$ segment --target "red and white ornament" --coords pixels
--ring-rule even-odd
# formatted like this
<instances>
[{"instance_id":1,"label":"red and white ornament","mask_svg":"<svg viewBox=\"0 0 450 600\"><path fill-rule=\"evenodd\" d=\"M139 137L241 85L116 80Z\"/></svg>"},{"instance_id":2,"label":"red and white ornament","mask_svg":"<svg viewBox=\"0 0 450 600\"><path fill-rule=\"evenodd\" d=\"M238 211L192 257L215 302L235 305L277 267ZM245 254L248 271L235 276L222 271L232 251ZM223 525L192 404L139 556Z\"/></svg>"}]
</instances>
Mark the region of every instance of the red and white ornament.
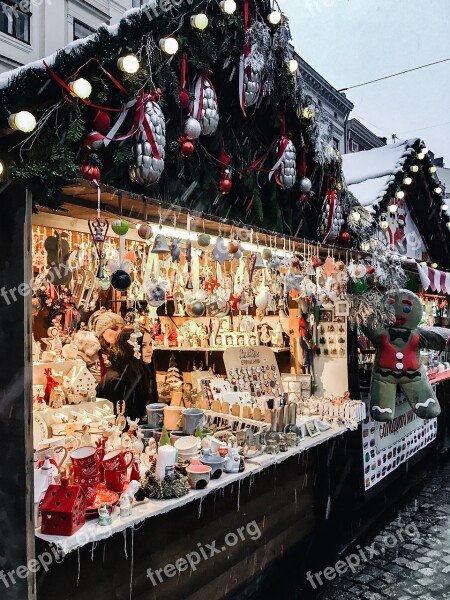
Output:
<instances>
[{"instance_id":1,"label":"red and white ornament","mask_svg":"<svg viewBox=\"0 0 450 600\"><path fill-rule=\"evenodd\" d=\"M192 84L191 93L190 111L193 116L201 125L201 133L204 135L211 135L215 133L217 129L219 121L219 113L217 97L215 90L212 83L209 78L212 73L211 71L205 71L196 76Z\"/></svg>"}]
</instances>

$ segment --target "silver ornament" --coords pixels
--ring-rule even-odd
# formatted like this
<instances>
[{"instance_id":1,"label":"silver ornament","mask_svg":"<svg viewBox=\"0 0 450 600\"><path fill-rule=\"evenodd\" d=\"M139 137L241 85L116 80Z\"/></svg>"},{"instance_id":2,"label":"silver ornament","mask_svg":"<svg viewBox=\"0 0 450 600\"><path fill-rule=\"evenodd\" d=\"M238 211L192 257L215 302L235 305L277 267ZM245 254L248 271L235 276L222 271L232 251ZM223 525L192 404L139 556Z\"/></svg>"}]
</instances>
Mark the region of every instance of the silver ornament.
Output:
<instances>
[{"instance_id":1,"label":"silver ornament","mask_svg":"<svg viewBox=\"0 0 450 600\"><path fill-rule=\"evenodd\" d=\"M141 184L155 183L159 180L164 169L165 149L165 120L163 112L157 102L149 100L145 105L145 118L152 132L157 148L159 154L161 158L157 160L153 155L153 151L144 128L140 128L136 135L136 140L133 147L134 163L130 168L130 177L132 181Z\"/></svg>"},{"instance_id":2,"label":"silver ornament","mask_svg":"<svg viewBox=\"0 0 450 600\"><path fill-rule=\"evenodd\" d=\"M185 121L184 128L184 132L187 137L191 139L198 139L202 131L201 124L195 118L190 117Z\"/></svg>"},{"instance_id":3,"label":"silver ornament","mask_svg":"<svg viewBox=\"0 0 450 600\"><path fill-rule=\"evenodd\" d=\"M312 184L311 180L306 177L303 177L300 182L300 191L303 193L310 193L312 188Z\"/></svg>"},{"instance_id":4,"label":"silver ornament","mask_svg":"<svg viewBox=\"0 0 450 600\"><path fill-rule=\"evenodd\" d=\"M244 103L246 108L249 108L257 104L262 90L262 80L261 73L255 70L251 67L244 69L244 77L243 81L244 93Z\"/></svg>"},{"instance_id":5,"label":"silver ornament","mask_svg":"<svg viewBox=\"0 0 450 600\"><path fill-rule=\"evenodd\" d=\"M191 101L190 110L191 114L198 118L201 126L201 133L204 135L211 135L215 133L217 129L219 121L219 115L217 97L214 89L210 80L201 73L194 79L191 91ZM201 111L197 108L200 102L201 88L203 85L203 101Z\"/></svg>"},{"instance_id":6,"label":"silver ornament","mask_svg":"<svg viewBox=\"0 0 450 600\"><path fill-rule=\"evenodd\" d=\"M296 181L296 150L293 142L289 140L281 158L281 163L278 169L278 176L281 188L285 190L291 189L294 185ZM275 156L278 161L279 152L281 145L285 143L283 138L277 144L275 148Z\"/></svg>"}]
</instances>

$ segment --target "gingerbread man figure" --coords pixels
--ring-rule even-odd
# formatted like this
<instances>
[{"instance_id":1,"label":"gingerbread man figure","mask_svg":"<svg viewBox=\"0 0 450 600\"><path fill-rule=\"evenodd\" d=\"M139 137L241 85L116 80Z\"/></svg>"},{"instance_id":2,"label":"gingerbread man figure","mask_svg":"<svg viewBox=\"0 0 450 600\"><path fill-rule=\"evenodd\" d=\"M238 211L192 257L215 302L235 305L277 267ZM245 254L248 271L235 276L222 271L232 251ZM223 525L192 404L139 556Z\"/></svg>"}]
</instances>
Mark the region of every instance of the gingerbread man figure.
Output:
<instances>
[{"instance_id":1,"label":"gingerbread man figure","mask_svg":"<svg viewBox=\"0 0 450 600\"><path fill-rule=\"evenodd\" d=\"M437 328L422 328L418 327L422 317L422 305L418 297L407 289L386 294L386 303L393 310L394 320L392 324L380 330L376 330L369 326L363 328L364 333L376 347L376 351L371 384L371 413L374 420L383 422L393 420L395 416L395 405L398 388L402 391L417 416L423 419L436 418L441 411L436 395L430 383L425 369L420 358L420 348L427 348L442 351L447 344L450 331Z\"/></svg>"}]
</instances>

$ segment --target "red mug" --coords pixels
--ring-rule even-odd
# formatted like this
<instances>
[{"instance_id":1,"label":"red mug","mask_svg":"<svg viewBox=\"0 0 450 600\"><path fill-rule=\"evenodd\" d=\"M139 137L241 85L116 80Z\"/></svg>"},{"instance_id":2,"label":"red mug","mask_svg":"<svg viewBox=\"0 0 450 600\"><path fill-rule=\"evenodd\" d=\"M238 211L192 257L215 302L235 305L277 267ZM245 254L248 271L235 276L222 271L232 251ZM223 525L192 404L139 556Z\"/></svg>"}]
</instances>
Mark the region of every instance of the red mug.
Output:
<instances>
[{"instance_id":1,"label":"red mug","mask_svg":"<svg viewBox=\"0 0 450 600\"><path fill-rule=\"evenodd\" d=\"M113 471L109 470L105 470L105 482L107 489L115 492L122 493L123 491L124 484L126 480L127 474L127 469L123 470L119 470Z\"/></svg>"},{"instance_id":2,"label":"red mug","mask_svg":"<svg viewBox=\"0 0 450 600\"><path fill-rule=\"evenodd\" d=\"M98 475L98 462L96 449L90 446L86 446L74 450L70 455L73 466L74 474L81 477L94 477Z\"/></svg>"},{"instance_id":3,"label":"red mug","mask_svg":"<svg viewBox=\"0 0 450 600\"><path fill-rule=\"evenodd\" d=\"M104 456L102 461L105 471L120 471L127 470L132 463L134 459L133 452L129 451L124 452L124 453L119 450L115 450L108 453ZM130 459L127 464L125 456L128 454L130 455Z\"/></svg>"},{"instance_id":4,"label":"red mug","mask_svg":"<svg viewBox=\"0 0 450 600\"><path fill-rule=\"evenodd\" d=\"M98 475L95 477L80 477L74 476L74 484L80 486L86 498L86 502L87 506L93 504L96 497L99 485L99 479Z\"/></svg>"}]
</instances>

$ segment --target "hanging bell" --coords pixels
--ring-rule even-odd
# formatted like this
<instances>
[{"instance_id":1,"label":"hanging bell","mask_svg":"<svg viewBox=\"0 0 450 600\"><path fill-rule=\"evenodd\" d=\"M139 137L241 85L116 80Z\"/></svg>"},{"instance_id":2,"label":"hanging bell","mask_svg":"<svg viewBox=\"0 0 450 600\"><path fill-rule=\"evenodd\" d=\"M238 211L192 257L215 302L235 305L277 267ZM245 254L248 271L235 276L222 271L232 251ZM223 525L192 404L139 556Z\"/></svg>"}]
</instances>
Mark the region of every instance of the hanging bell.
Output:
<instances>
[{"instance_id":1,"label":"hanging bell","mask_svg":"<svg viewBox=\"0 0 450 600\"><path fill-rule=\"evenodd\" d=\"M259 251L256 255L255 269L263 269L265 268L265 264L263 260L262 256L260 252Z\"/></svg>"},{"instance_id":2,"label":"hanging bell","mask_svg":"<svg viewBox=\"0 0 450 600\"><path fill-rule=\"evenodd\" d=\"M151 253L158 254L165 254L170 252L165 236L161 234L157 234L155 238L154 244Z\"/></svg>"}]
</instances>

